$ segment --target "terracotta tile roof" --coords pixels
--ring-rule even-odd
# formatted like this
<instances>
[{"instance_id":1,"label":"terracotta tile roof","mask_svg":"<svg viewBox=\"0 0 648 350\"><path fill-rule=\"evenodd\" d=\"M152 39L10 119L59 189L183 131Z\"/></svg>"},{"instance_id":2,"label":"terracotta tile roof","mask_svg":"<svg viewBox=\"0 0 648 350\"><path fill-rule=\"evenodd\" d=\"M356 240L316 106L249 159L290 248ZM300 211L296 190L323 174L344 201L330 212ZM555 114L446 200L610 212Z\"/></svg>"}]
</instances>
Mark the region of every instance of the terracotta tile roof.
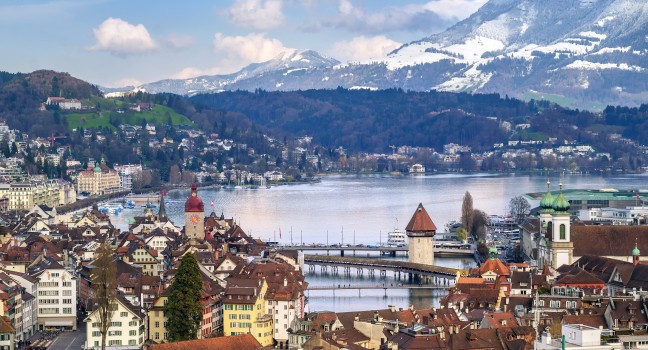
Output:
<instances>
[{"instance_id":1,"label":"terracotta tile roof","mask_svg":"<svg viewBox=\"0 0 648 350\"><path fill-rule=\"evenodd\" d=\"M592 226L578 225L571 228L571 240L574 246L573 256L595 255L593 256L630 256L632 251L635 247L636 241L641 252L648 252L648 226L643 225L637 226L601 225Z\"/></svg>"},{"instance_id":2,"label":"terracotta tile roof","mask_svg":"<svg viewBox=\"0 0 648 350\"><path fill-rule=\"evenodd\" d=\"M435 233L437 229L435 225L427 212L421 203L420 203L405 229L408 232L420 233L427 232Z\"/></svg>"},{"instance_id":3,"label":"terracotta tile roof","mask_svg":"<svg viewBox=\"0 0 648 350\"><path fill-rule=\"evenodd\" d=\"M505 265L497 258L493 259L488 259L479 267L479 271L480 275L482 275L490 271L494 272L499 276L510 276L510 269Z\"/></svg>"},{"instance_id":4,"label":"terracotta tile roof","mask_svg":"<svg viewBox=\"0 0 648 350\"><path fill-rule=\"evenodd\" d=\"M584 255L572 264L573 265L581 268L593 274L604 281L609 282L615 270L620 267L625 271L628 268L632 269L632 263L624 262L617 260L599 256L588 255ZM560 268L557 270L560 272L565 271ZM628 281L630 276L628 273Z\"/></svg>"},{"instance_id":5,"label":"terracotta tile roof","mask_svg":"<svg viewBox=\"0 0 648 350\"><path fill-rule=\"evenodd\" d=\"M564 324L583 324L591 327L598 328L602 326L603 328L607 328L607 326L604 315L600 314L601 315L564 315L562 320Z\"/></svg>"},{"instance_id":6,"label":"terracotta tile roof","mask_svg":"<svg viewBox=\"0 0 648 350\"><path fill-rule=\"evenodd\" d=\"M459 333L449 335L448 340L449 349L460 349L464 350L471 349L487 349L504 350L497 334L497 330L493 329L474 329L470 330L460 330Z\"/></svg>"},{"instance_id":7,"label":"terracotta tile roof","mask_svg":"<svg viewBox=\"0 0 648 350\"><path fill-rule=\"evenodd\" d=\"M0 333L13 333L16 331L15 330L7 316L0 316Z\"/></svg>"},{"instance_id":8,"label":"terracotta tile roof","mask_svg":"<svg viewBox=\"0 0 648 350\"><path fill-rule=\"evenodd\" d=\"M490 312L485 314L484 313L484 317L482 321L482 327L487 324L491 328L513 327L517 327L518 325L517 321L515 317L512 312Z\"/></svg>"},{"instance_id":9,"label":"terracotta tile roof","mask_svg":"<svg viewBox=\"0 0 648 350\"><path fill-rule=\"evenodd\" d=\"M330 332L322 333L322 340L333 345L342 344L346 343L345 348L350 349L354 349L352 346L355 344L362 342L366 342L370 340L369 338L354 328L347 329L342 329Z\"/></svg>"},{"instance_id":10,"label":"terracotta tile roof","mask_svg":"<svg viewBox=\"0 0 648 350\"><path fill-rule=\"evenodd\" d=\"M464 276L460 277L459 278L456 284L470 284L483 285L485 281L484 280L483 278L479 277L462 277Z\"/></svg>"},{"instance_id":11,"label":"terracotta tile roof","mask_svg":"<svg viewBox=\"0 0 648 350\"><path fill-rule=\"evenodd\" d=\"M573 267L570 271L560 275L554 283L554 285L563 286L583 286L581 285L594 286L604 288L606 284L606 282L602 280L597 276L582 269L577 267Z\"/></svg>"},{"instance_id":12,"label":"terracotta tile roof","mask_svg":"<svg viewBox=\"0 0 648 350\"><path fill-rule=\"evenodd\" d=\"M211 338L161 344L155 344L151 346L150 350L196 350L194 349L209 350L235 349L237 350L253 350L262 349L261 345L251 334L242 334L240 335Z\"/></svg>"},{"instance_id":13,"label":"terracotta tile roof","mask_svg":"<svg viewBox=\"0 0 648 350\"><path fill-rule=\"evenodd\" d=\"M414 334L406 330L402 330L390 337L388 340L398 345L398 349L408 350L441 349L448 349L448 347L438 334Z\"/></svg>"}]
</instances>

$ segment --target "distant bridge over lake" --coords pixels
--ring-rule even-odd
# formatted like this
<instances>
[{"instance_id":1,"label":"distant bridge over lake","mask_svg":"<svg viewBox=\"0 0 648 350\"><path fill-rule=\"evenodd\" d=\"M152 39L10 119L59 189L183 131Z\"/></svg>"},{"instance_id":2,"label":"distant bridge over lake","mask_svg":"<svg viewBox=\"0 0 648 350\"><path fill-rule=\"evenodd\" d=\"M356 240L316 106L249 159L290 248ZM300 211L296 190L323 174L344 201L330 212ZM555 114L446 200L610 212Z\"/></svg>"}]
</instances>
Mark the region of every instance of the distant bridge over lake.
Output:
<instances>
[{"instance_id":1,"label":"distant bridge over lake","mask_svg":"<svg viewBox=\"0 0 648 350\"><path fill-rule=\"evenodd\" d=\"M457 275L467 275L469 271L460 269L412 263L405 261L378 259L316 255L309 254L304 256L304 262L308 267L310 272L315 272L317 266L319 266L321 272L326 273L330 272L335 275L341 272L345 275L351 275L351 268L355 270L357 275L362 276L365 270L371 278L378 273L381 278L387 277L387 271L393 272L395 277L400 279L402 274L412 280L422 280L428 283L447 286L453 283Z\"/></svg>"},{"instance_id":2,"label":"distant bridge over lake","mask_svg":"<svg viewBox=\"0 0 648 350\"><path fill-rule=\"evenodd\" d=\"M355 256L357 252L376 252L381 254L379 255L389 255L394 256L399 252L404 252L406 255L408 251L408 246L397 247L393 246L377 246L355 245L336 245L284 245L276 247L279 250L295 250L304 252L325 251L329 256L331 251L339 251L341 257L345 256L345 252L351 252ZM473 249L467 249L444 247L435 247L434 252L435 256L473 256L474 252Z\"/></svg>"}]
</instances>

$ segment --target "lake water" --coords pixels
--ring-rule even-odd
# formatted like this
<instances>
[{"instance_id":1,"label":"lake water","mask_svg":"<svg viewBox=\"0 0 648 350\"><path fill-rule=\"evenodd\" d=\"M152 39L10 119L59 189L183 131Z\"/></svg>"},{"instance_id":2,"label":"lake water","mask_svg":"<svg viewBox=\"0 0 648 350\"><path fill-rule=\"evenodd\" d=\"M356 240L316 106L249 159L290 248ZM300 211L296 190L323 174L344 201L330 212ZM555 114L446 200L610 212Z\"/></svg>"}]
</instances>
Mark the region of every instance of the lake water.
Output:
<instances>
[{"instance_id":1,"label":"lake water","mask_svg":"<svg viewBox=\"0 0 648 350\"><path fill-rule=\"evenodd\" d=\"M375 176L369 175L325 176L320 183L278 186L272 188L227 190L199 189L198 193L204 202L207 215L214 211L220 216L221 210L227 218L234 218L248 234L267 241L316 243L374 244L386 241L386 233L397 226L403 230L419 203L423 204L440 232L446 223L459 218L465 191L471 192L474 207L490 214L505 214L508 202L514 196L546 190L546 177L529 175L500 174L442 174L422 176ZM388 305L425 307L438 303L438 295L445 295L445 291L413 290L390 290L385 298L383 289L374 291L354 291L323 292L310 291L309 306L310 311L322 310L347 311L384 307ZM606 188L629 189L647 189L648 175L607 176L581 175L567 175L561 179L566 189L597 189ZM335 285L345 283L375 285L394 282L393 278L386 281L365 279L360 280L353 274L345 279L318 274L305 275L311 285ZM184 203L190 190L175 190L170 192L166 206L168 215L177 226L182 226ZM472 259L438 258L437 264L450 267L465 268L473 265ZM124 229L129 215L135 214L129 210L115 220L117 227ZM553 177L551 190L557 190L560 179Z\"/></svg>"}]
</instances>

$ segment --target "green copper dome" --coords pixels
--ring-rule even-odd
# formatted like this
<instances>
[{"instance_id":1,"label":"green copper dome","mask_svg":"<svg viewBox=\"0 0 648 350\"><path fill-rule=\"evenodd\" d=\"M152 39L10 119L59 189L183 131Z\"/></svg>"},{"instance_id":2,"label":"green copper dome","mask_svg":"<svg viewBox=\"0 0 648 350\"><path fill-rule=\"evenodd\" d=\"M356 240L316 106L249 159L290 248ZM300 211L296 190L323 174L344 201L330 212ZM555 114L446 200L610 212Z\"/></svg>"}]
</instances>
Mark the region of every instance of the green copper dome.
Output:
<instances>
[{"instance_id":1,"label":"green copper dome","mask_svg":"<svg viewBox=\"0 0 648 350\"><path fill-rule=\"evenodd\" d=\"M562 181L559 186L560 188L560 193L556 198L554 201L552 206L554 211L560 213L565 213L569 211L570 207L569 201L565 198L562 192L562 187L563 189Z\"/></svg>"},{"instance_id":2,"label":"green copper dome","mask_svg":"<svg viewBox=\"0 0 648 350\"><path fill-rule=\"evenodd\" d=\"M496 247L490 247L489 250L489 258L492 259L496 259L498 256L498 251Z\"/></svg>"},{"instance_id":3,"label":"green copper dome","mask_svg":"<svg viewBox=\"0 0 648 350\"><path fill-rule=\"evenodd\" d=\"M637 246L636 244L635 247L632 251L632 255L635 256L640 256L640 251Z\"/></svg>"},{"instance_id":4,"label":"green copper dome","mask_svg":"<svg viewBox=\"0 0 648 350\"><path fill-rule=\"evenodd\" d=\"M98 173L102 171L98 163L95 162L94 171L96 173Z\"/></svg>"},{"instance_id":5,"label":"green copper dome","mask_svg":"<svg viewBox=\"0 0 648 350\"><path fill-rule=\"evenodd\" d=\"M553 209L554 198L551 192L547 192L542 198L540 204L541 209L546 210Z\"/></svg>"},{"instance_id":6,"label":"green copper dome","mask_svg":"<svg viewBox=\"0 0 648 350\"><path fill-rule=\"evenodd\" d=\"M570 208L570 205L568 201L561 192L553 203L553 210L557 212L568 212Z\"/></svg>"}]
</instances>

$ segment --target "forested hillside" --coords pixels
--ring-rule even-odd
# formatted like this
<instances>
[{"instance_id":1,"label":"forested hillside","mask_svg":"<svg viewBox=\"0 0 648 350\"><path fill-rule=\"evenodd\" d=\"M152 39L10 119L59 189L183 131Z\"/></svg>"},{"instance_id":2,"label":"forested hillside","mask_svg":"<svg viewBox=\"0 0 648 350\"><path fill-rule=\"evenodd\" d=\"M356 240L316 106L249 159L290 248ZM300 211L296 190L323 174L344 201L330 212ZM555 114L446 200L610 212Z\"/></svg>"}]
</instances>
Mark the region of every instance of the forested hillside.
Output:
<instances>
[{"instance_id":1,"label":"forested hillside","mask_svg":"<svg viewBox=\"0 0 648 350\"><path fill-rule=\"evenodd\" d=\"M496 94L471 95L440 92L408 92L398 89L376 91L339 89L333 90L315 90L291 92L273 92L257 91L253 93L240 91L192 96L191 101L215 108L241 112L259 124L272 129L285 131L298 135L312 135L315 141L325 146L341 146L360 151L383 152L391 145L404 145L434 147L438 149L450 142L466 144L478 149L486 149L506 138L505 132L498 126L499 120L513 119L521 122L537 113L538 109L549 104L526 103L515 99L501 98Z\"/></svg>"}]
</instances>

